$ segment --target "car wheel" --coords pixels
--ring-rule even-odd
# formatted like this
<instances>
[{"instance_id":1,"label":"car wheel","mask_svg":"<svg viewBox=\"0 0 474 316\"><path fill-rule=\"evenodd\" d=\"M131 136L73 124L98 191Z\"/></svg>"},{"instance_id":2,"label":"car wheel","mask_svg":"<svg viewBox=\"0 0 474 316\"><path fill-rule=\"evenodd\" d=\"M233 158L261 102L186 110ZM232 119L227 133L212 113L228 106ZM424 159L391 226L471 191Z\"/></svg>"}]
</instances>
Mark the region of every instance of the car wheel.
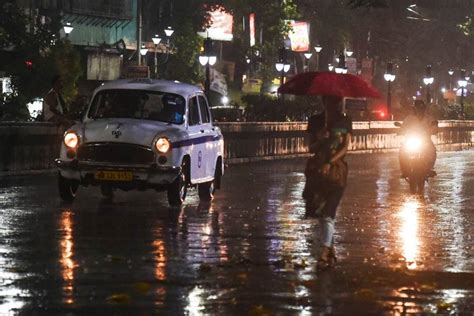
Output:
<instances>
[{"instance_id":1,"label":"car wheel","mask_svg":"<svg viewBox=\"0 0 474 316\"><path fill-rule=\"evenodd\" d=\"M169 186L167 190L167 195L169 204L172 206L180 206L184 201L186 197L187 191L186 171L185 169L186 165L184 163L181 171L178 176Z\"/></svg>"},{"instance_id":2,"label":"car wheel","mask_svg":"<svg viewBox=\"0 0 474 316\"><path fill-rule=\"evenodd\" d=\"M211 201L214 197L214 196L216 189L220 187L222 173L221 170L220 162L218 162L215 171L214 179L211 181L199 184L198 185L198 194L200 198L200 200L205 201Z\"/></svg>"},{"instance_id":3,"label":"car wheel","mask_svg":"<svg viewBox=\"0 0 474 316\"><path fill-rule=\"evenodd\" d=\"M80 184L76 181L71 180L64 178L59 172L58 175L58 184L59 194L61 199L66 202L71 202L75 199L79 185Z\"/></svg>"},{"instance_id":4,"label":"car wheel","mask_svg":"<svg viewBox=\"0 0 474 316\"><path fill-rule=\"evenodd\" d=\"M198 184L198 193L200 200L205 201L210 201L213 199L215 191L215 184L214 182L215 180L207 182Z\"/></svg>"},{"instance_id":5,"label":"car wheel","mask_svg":"<svg viewBox=\"0 0 474 316\"><path fill-rule=\"evenodd\" d=\"M101 188L101 194L106 198L113 198L114 194L114 192L113 188L109 185L101 185L100 190Z\"/></svg>"}]
</instances>

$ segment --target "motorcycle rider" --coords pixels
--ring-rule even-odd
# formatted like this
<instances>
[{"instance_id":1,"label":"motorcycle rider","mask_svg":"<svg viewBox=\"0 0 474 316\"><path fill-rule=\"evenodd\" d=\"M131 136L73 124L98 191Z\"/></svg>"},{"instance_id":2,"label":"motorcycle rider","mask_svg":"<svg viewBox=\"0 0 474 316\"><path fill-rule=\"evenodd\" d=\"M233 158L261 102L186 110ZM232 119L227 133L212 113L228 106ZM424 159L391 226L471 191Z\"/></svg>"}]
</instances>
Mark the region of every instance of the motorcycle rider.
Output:
<instances>
[{"instance_id":1,"label":"motorcycle rider","mask_svg":"<svg viewBox=\"0 0 474 316\"><path fill-rule=\"evenodd\" d=\"M406 135L408 133L415 132L421 136L423 140L423 143L427 144L426 166L429 171L428 176L432 177L436 175L436 173L433 169L436 159L436 149L431 139L431 135L436 133L437 127L437 120L427 113L427 106L425 102L421 100L415 100L412 114L410 114L404 119L402 127L402 134ZM402 174L401 178L406 178L408 174L408 157L400 152L400 166Z\"/></svg>"}]
</instances>

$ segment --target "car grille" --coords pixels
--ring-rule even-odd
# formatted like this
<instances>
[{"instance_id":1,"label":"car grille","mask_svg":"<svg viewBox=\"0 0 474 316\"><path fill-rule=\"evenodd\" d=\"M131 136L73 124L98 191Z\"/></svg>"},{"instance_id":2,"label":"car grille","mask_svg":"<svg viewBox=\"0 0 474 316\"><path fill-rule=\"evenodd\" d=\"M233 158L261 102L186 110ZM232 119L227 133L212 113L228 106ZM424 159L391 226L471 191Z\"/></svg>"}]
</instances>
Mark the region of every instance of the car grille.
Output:
<instances>
[{"instance_id":1,"label":"car grille","mask_svg":"<svg viewBox=\"0 0 474 316\"><path fill-rule=\"evenodd\" d=\"M153 151L149 148L142 146L118 143L93 143L91 144L84 144L78 148L77 156L79 160L99 162L117 163L126 164L149 164L154 162L155 156Z\"/></svg>"}]
</instances>

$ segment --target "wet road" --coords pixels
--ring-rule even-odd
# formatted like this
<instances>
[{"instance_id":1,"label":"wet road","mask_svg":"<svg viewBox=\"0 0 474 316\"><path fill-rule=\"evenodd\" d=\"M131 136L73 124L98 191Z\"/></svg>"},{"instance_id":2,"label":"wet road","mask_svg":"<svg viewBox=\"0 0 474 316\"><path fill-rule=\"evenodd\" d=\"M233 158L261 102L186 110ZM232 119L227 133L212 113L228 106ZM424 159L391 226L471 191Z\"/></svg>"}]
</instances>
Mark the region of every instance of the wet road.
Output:
<instances>
[{"instance_id":1,"label":"wet road","mask_svg":"<svg viewBox=\"0 0 474 316\"><path fill-rule=\"evenodd\" d=\"M398 163L396 154L351 155L349 184L338 213L336 239L339 263L334 270L316 274L316 247L314 236L319 227L315 219L304 219L304 205L300 197L304 182L304 159L230 166L223 180L223 188L210 205L200 205L195 191L191 191L182 209L168 208L164 192L121 192L111 201L104 200L96 188L82 189L73 205L61 204L57 195L55 175L43 175L0 178L0 315L184 315L370 315L429 314L433 313L474 315L474 151L439 154L436 168L439 175L427 186L424 200L410 195L408 185L398 178Z\"/></svg>"}]
</instances>

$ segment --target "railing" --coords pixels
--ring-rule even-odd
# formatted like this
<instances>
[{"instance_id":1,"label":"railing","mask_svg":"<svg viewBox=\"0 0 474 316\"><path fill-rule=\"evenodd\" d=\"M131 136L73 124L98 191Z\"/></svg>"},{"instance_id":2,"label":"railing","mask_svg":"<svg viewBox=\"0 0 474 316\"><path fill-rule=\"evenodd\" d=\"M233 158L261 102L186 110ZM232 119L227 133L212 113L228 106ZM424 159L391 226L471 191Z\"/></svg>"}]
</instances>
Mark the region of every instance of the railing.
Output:
<instances>
[{"instance_id":1,"label":"railing","mask_svg":"<svg viewBox=\"0 0 474 316\"><path fill-rule=\"evenodd\" d=\"M308 153L306 128L307 124L302 122L286 123L244 122L246 123L217 123L224 135L225 153L225 159L229 163L300 156ZM0 123L0 171L20 171L53 168L53 158L57 158L62 140L61 131L54 125L47 123ZM367 152L393 150L397 149L400 143L400 138L397 134L398 130L391 122L353 122L353 137L350 147L350 151ZM438 134L433 137L434 143L440 147L453 145L457 148L473 147L474 141L474 121L440 121Z\"/></svg>"}]
</instances>

